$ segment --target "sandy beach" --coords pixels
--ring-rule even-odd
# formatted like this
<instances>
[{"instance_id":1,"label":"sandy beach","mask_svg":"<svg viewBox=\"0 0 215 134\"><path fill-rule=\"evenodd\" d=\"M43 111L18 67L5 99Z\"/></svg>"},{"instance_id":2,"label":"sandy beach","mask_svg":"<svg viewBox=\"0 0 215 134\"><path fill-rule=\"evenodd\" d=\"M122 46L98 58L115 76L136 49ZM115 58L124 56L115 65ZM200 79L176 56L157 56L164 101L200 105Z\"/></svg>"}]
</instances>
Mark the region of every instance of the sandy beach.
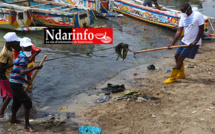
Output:
<instances>
[{"instance_id":1,"label":"sandy beach","mask_svg":"<svg viewBox=\"0 0 215 134\"><path fill-rule=\"evenodd\" d=\"M158 70L144 72L146 66L142 66L123 71L115 77L101 84L97 85L97 89L104 87L109 83L118 84L115 82L124 83L127 89L138 89L143 94L150 96L158 94L160 95L161 99L157 100L149 100L138 102L135 98L116 101L116 98L123 96L124 92L113 94L111 94L112 98L109 102L94 105L89 108L83 108L81 111L82 119L84 115L87 125L100 126L103 134L118 134L122 133L127 134L141 134L145 133L155 134L164 133L168 134L175 133L184 133L182 134L199 133L210 134L215 133L214 120L215 105L214 94L215 96L214 87L214 55L214 42L209 43L204 43L199 50L199 51L194 60L186 59L185 64L186 79L181 79L174 83L170 84L163 84L163 81L168 78L170 74L165 70L171 69L174 65L174 58L170 56L169 58L163 58L161 64L156 66ZM139 74L135 78L133 75L135 72ZM127 82L129 80L133 81L133 83Z\"/></svg>"},{"instance_id":2,"label":"sandy beach","mask_svg":"<svg viewBox=\"0 0 215 134\"><path fill-rule=\"evenodd\" d=\"M112 97L112 101L102 104L98 104L83 111L86 116L86 118L92 122L96 122L102 129L102 134L118 134L122 133L131 134L141 134L146 133L155 134L164 133L168 134L175 133L179 133L188 134L193 133L210 134L215 133L214 120L215 105L214 94L215 96L214 87L214 55L214 42L209 43L205 43L200 47L199 52L194 60L186 59L185 62L186 70L185 68L186 79L181 79L171 84L163 84L163 81L169 77L170 73L165 72L167 69L171 69L174 65L174 61L173 57L164 60L164 63L156 66L161 69L157 71L147 71L147 75L141 74L133 78L134 84L125 83L127 89L139 89L141 93L150 96L157 94L162 98L158 100L148 100L137 103L135 99L127 100L113 101L118 97L123 95L123 93L113 94ZM141 68L137 68L136 72L141 72ZM127 75L131 76L133 74L131 70ZM110 83L114 81L114 78L108 82ZM126 77L125 72L123 72Z\"/></svg>"},{"instance_id":3,"label":"sandy beach","mask_svg":"<svg viewBox=\"0 0 215 134\"><path fill-rule=\"evenodd\" d=\"M161 57L159 64L156 62L156 70L147 70L145 65L141 65L137 67L125 70L121 72L115 77L96 85L95 90L96 94L89 95L84 93L77 96L77 99L72 102L66 109L59 110L59 113L70 113L72 116L58 126L57 126L52 123L46 123L37 125L33 125L41 130L37 134L52 134L56 133L63 134L80 134L78 128L84 125L87 126L94 126L101 127L102 131L102 134L144 134L173 134L177 133L188 134L192 133L211 134L215 133L214 119L215 117L215 98L214 85L215 80L214 76L215 68L214 61L215 51L213 41L205 41L199 50L199 51L194 60L188 59L185 60L185 67L186 79L179 79L175 82L171 84L163 84L163 81L168 78L171 73L166 71L169 70L175 65L173 55L174 53L168 57ZM107 86L107 83L118 84L125 84L126 89L133 90L133 89L137 90L141 93L139 97L143 95L161 98L157 100L148 100L140 99L137 97L133 97L129 99L124 99L116 101L117 97L122 97L127 90L124 92L112 93L109 101L102 103L88 103L95 100L104 95L105 94L98 91ZM1 128L5 128L0 132L9 133L22 133L23 124L17 125L9 125L8 122L1 124ZM139 74L136 76L132 75L135 73Z\"/></svg>"}]
</instances>

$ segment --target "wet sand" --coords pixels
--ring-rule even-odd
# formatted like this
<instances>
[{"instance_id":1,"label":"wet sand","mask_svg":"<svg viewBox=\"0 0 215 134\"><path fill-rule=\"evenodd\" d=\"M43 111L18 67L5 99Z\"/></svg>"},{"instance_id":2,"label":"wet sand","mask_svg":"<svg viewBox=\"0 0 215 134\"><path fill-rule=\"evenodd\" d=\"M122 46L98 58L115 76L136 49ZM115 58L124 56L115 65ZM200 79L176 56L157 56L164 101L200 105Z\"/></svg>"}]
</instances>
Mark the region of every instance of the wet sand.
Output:
<instances>
[{"instance_id":1,"label":"wet sand","mask_svg":"<svg viewBox=\"0 0 215 134\"><path fill-rule=\"evenodd\" d=\"M46 123L38 125L33 125L40 130L39 134L43 133L50 134L58 133L63 134L79 134L78 128L84 125L87 126L100 126L103 134L110 134L127 133L132 134L141 133L139 134L146 133L154 134L161 133L183 133L187 134L192 133L201 133L210 134L215 133L214 120L215 116L214 83L215 80L214 75L215 66L214 61L215 51L213 41L205 41L205 43L201 46L195 60L186 59L185 62L186 70L185 68L186 79L180 79L171 84L163 84L163 81L169 77L170 73L166 72L175 66L173 55L175 50L171 50L172 55L161 57L154 65L158 68L155 70L147 70L147 65L141 65L130 69L124 70L114 77L97 85L94 89L95 92L79 94L76 99L65 105L65 103L61 105L69 107L65 109L59 110L58 114L65 113L63 112L70 113L71 116L65 122L57 126L52 123ZM141 102L137 102L137 98L127 99L116 101L117 98L123 96L125 92L111 94L111 98L109 101L102 103L88 103L95 100L104 95L101 91L101 88L107 87L107 83L118 84L124 84L127 89L138 89L142 95L152 96L159 93L162 97L158 100L142 100ZM1 132L8 133L23 133L23 123L19 125L11 125L7 122L1 124L0 128ZM33 109L33 112L41 113L45 116L47 114L56 114L56 112L45 112L47 108L46 107L39 109ZM133 73L137 73L138 75L134 77ZM21 111L19 117L23 118Z\"/></svg>"}]
</instances>

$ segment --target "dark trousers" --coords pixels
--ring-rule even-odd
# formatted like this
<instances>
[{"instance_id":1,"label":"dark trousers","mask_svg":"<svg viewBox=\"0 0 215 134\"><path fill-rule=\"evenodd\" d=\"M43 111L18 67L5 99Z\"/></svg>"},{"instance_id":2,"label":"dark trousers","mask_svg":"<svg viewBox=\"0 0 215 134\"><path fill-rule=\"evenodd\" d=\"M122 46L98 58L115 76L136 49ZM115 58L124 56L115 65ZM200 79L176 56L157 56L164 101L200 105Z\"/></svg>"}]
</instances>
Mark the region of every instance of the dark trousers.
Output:
<instances>
[{"instance_id":1,"label":"dark trousers","mask_svg":"<svg viewBox=\"0 0 215 134\"><path fill-rule=\"evenodd\" d=\"M146 5L150 7L152 7L152 0L144 0L144 1L143 5L146 6Z\"/></svg>"},{"instance_id":2,"label":"dark trousers","mask_svg":"<svg viewBox=\"0 0 215 134\"><path fill-rule=\"evenodd\" d=\"M24 90L23 85L21 84L15 83L11 83L10 81L10 85L13 91L13 98L12 109L12 113L15 114L16 114L22 104L24 105L26 109L31 109L32 107L32 102L31 100L27 94Z\"/></svg>"}]
</instances>

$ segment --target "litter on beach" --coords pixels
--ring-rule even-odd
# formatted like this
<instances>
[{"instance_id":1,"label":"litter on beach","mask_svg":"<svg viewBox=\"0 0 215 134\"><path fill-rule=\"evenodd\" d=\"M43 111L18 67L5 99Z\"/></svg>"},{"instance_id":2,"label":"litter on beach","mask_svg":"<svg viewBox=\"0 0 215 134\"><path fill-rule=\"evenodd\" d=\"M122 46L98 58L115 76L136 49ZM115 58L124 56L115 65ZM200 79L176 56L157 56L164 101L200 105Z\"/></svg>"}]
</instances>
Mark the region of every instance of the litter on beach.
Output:
<instances>
[{"instance_id":1,"label":"litter on beach","mask_svg":"<svg viewBox=\"0 0 215 134\"><path fill-rule=\"evenodd\" d=\"M83 126L78 129L82 134L100 134L102 130L101 129L100 127L88 126Z\"/></svg>"},{"instance_id":2,"label":"litter on beach","mask_svg":"<svg viewBox=\"0 0 215 134\"><path fill-rule=\"evenodd\" d=\"M90 102L91 103L102 103L107 101L112 97L109 95L105 95L103 96L102 96L94 101Z\"/></svg>"}]
</instances>

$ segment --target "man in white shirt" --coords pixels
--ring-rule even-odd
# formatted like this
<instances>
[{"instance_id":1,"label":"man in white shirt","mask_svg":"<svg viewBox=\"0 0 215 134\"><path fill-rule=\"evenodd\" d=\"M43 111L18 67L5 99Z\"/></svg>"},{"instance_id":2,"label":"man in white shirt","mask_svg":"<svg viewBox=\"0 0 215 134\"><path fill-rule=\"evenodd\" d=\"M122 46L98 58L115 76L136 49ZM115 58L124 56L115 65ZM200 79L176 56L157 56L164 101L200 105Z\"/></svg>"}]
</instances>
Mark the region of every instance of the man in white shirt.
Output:
<instances>
[{"instance_id":1,"label":"man in white shirt","mask_svg":"<svg viewBox=\"0 0 215 134\"><path fill-rule=\"evenodd\" d=\"M180 9L182 13L182 15L179 23L179 27L172 42L168 47L169 48L171 48L171 46L174 46L177 41L180 37L183 30L184 30L184 36L179 45L189 45L189 47L186 47L178 48L176 51L175 57L176 61L176 65L174 69L173 67L170 77L166 80L164 82L164 84L172 83L173 82L177 79L185 78L184 67L184 66L183 62L185 58L189 58L194 59L195 56L199 47L200 44L201 46L202 41L201 37L203 36L204 30L204 18L202 14L198 12L194 11L192 11L191 5L188 3L183 3Z\"/></svg>"}]
</instances>

